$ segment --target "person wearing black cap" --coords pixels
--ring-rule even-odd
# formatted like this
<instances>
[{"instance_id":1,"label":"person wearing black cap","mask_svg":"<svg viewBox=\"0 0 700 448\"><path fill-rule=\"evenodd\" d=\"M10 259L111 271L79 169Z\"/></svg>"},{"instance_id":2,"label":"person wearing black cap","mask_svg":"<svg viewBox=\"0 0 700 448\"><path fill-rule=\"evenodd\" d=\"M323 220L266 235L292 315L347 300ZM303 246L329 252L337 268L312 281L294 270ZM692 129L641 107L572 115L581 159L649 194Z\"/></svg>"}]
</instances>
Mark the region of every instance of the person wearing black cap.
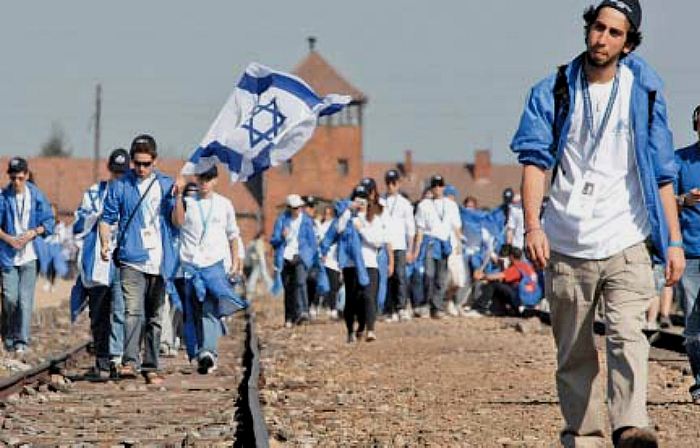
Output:
<instances>
[{"instance_id":1,"label":"person wearing black cap","mask_svg":"<svg viewBox=\"0 0 700 448\"><path fill-rule=\"evenodd\" d=\"M102 259L107 262L114 257L120 269L120 279L125 302L125 343L122 367L119 372L120 376L135 378L140 370L148 384L161 384L164 380L159 373L159 356L162 314L165 297L165 284L175 272L177 257L172 239L177 230L173 227L171 215L176 198L183 193L175 187L173 179L156 169L157 157L156 139L143 133L134 139L130 149L131 169L119 178L110 183L100 219L99 232ZM117 244L116 253L111 250L112 228L117 225ZM141 363L142 344L144 348L144 355Z\"/></svg>"},{"instance_id":2,"label":"person wearing black cap","mask_svg":"<svg viewBox=\"0 0 700 448\"><path fill-rule=\"evenodd\" d=\"M53 233L55 222L51 207L44 194L32 183L28 182L29 167L27 161L20 157L13 157L9 162L7 172L11 183L0 192L0 263L2 283L2 335L5 349L21 354L26 350L30 340L30 327L33 310L38 257L37 238L47 236Z\"/></svg>"},{"instance_id":3,"label":"person wearing black cap","mask_svg":"<svg viewBox=\"0 0 700 448\"><path fill-rule=\"evenodd\" d=\"M129 169L129 153L124 149L119 148L112 151L108 159L107 166L109 173L109 180L104 180L90 186L84 194L81 204L74 214L75 218L72 229L76 240L80 242L80 250L78 255L79 273L77 280L79 287L83 288L87 296L90 312L90 327L93 339L95 358L95 364L91 374L95 377L117 377L123 353L124 339L124 301L117 271L111 262L104 262L99 255L101 248L98 236L98 222L101 215L109 181L116 180Z\"/></svg>"},{"instance_id":4,"label":"person wearing black cap","mask_svg":"<svg viewBox=\"0 0 700 448\"><path fill-rule=\"evenodd\" d=\"M338 232L342 234L353 228L359 235L361 248L357 248L362 254L357 260L348 259L343 267L343 277L346 289L346 297L344 315L347 331L347 342L353 342L362 337L366 329L366 341L376 341L375 327L377 308L377 293L379 284L378 251L386 242L384 223L380 216L381 210L376 203L370 201L370 192L364 185L360 184L353 191L351 197L352 202L349 208L349 212L344 212L338 220ZM366 270L368 281L363 283L360 270ZM357 319L358 327L353 327Z\"/></svg>"},{"instance_id":5,"label":"person wearing black cap","mask_svg":"<svg viewBox=\"0 0 700 448\"><path fill-rule=\"evenodd\" d=\"M397 170L391 169L385 173L385 180L387 191L383 216L387 230L387 237L393 251L394 263L394 269L393 274L390 278L387 299L387 309L392 321L411 319L406 309L406 302L408 295L408 285L406 275L406 262L413 262L413 244L415 236L415 221L413 213L413 207L409 200L400 194L401 175Z\"/></svg>"},{"instance_id":6,"label":"person wearing black cap","mask_svg":"<svg viewBox=\"0 0 700 448\"><path fill-rule=\"evenodd\" d=\"M606 427L600 409L606 401L597 381L599 364L592 323L598 304L602 301L607 330L608 407L614 445L632 446L646 440L651 447L656 445L646 408L649 344L643 332L646 308L655 293L649 246L655 258L666 262L666 285L676 284L683 272L685 263L673 187L676 171L662 82L650 65L633 52L641 44L642 9L638 0L604 0L584 12L585 52L531 89L511 147L523 166L522 190L527 254L539 269L546 268L546 295L551 305L553 330L558 351L557 387L565 426L560 435L564 446L603 446ZM540 221L541 207L546 185L546 171L553 170L549 200Z\"/></svg>"},{"instance_id":7,"label":"person wearing black cap","mask_svg":"<svg viewBox=\"0 0 700 448\"><path fill-rule=\"evenodd\" d=\"M417 258L422 244L426 244L425 269L424 275L426 298L429 303L431 317L438 319L444 317L444 299L447 287L448 277L448 258L452 251L452 247L450 241L453 234L459 239L461 235L461 228L457 227L452 217L460 215L456 203L444 196L446 181L441 175L435 174L430 181L431 198L422 200L419 204L415 215L416 231L416 241L414 245L414 258Z\"/></svg>"},{"instance_id":8,"label":"person wearing black cap","mask_svg":"<svg viewBox=\"0 0 700 448\"><path fill-rule=\"evenodd\" d=\"M196 196L184 197L176 202L172 212L172 221L179 230L179 257L185 277L185 295L181 299L183 303L184 331L189 359L197 361L199 374L208 374L217 368L218 352L218 341L222 334L221 318L248 307L247 303L236 294L228 279L240 273L241 261L239 254L239 232L234 207L231 201L215 191L218 180L218 167L214 165L207 170L195 175L198 191ZM184 192L186 184L184 177L176 180L177 190Z\"/></svg>"},{"instance_id":9,"label":"person wearing black cap","mask_svg":"<svg viewBox=\"0 0 700 448\"><path fill-rule=\"evenodd\" d=\"M681 279L681 286L684 292L685 328L684 327L685 345L694 379L694 383L690 390L691 396L694 403L700 405L700 309L699 305L700 287L700 159L700 105L692 113L692 128L697 134L698 140L692 144L675 152L676 161L679 168L676 186L677 200L680 211L680 218L685 253L688 258L686 271Z\"/></svg>"}]
</instances>

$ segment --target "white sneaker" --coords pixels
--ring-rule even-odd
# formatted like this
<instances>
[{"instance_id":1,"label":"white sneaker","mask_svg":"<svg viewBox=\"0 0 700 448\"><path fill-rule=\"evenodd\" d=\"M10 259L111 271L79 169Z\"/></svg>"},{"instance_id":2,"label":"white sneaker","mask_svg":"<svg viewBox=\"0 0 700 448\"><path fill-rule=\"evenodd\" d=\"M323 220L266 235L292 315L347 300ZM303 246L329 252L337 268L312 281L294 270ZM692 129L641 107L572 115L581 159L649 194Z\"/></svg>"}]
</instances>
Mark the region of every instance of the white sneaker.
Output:
<instances>
[{"instance_id":1,"label":"white sneaker","mask_svg":"<svg viewBox=\"0 0 700 448\"><path fill-rule=\"evenodd\" d=\"M315 306L311 306L309 310L309 315L312 320L315 320L318 314L317 309Z\"/></svg>"},{"instance_id":2,"label":"white sneaker","mask_svg":"<svg viewBox=\"0 0 700 448\"><path fill-rule=\"evenodd\" d=\"M197 362L198 366L197 369L198 373L203 374L207 374L211 373L217 369L216 360L215 356L211 353L207 351L201 353L198 357Z\"/></svg>"},{"instance_id":3,"label":"white sneaker","mask_svg":"<svg viewBox=\"0 0 700 448\"><path fill-rule=\"evenodd\" d=\"M447 314L454 317L458 316L458 312L454 302L450 301L448 301L447 304Z\"/></svg>"},{"instance_id":4,"label":"white sneaker","mask_svg":"<svg viewBox=\"0 0 700 448\"><path fill-rule=\"evenodd\" d=\"M410 314L406 309L402 310L398 313L400 321L406 321L411 320L411 312Z\"/></svg>"},{"instance_id":5,"label":"white sneaker","mask_svg":"<svg viewBox=\"0 0 700 448\"><path fill-rule=\"evenodd\" d=\"M465 317L476 318L481 318L485 316L481 313L475 310L470 310L466 312L465 312L463 316Z\"/></svg>"},{"instance_id":6,"label":"white sneaker","mask_svg":"<svg viewBox=\"0 0 700 448\"><path fill-rule=\"evenodd\" d=\"M334 309L330 311L330 318L333 320L337 320L339 317L338 311L335 309Z\"/></svg>"},{"instance_id":7,"label":"white sneaker","mask_svg":"<svg viewBox=\"0 0 700 448\"><path fill-rule=\"evenodd\" d=\"M366 341L368 342L375 341L377 337L374 331L368 331L366 335Z\"/></svg>"},{"instance_id":8,"label":"white sneaker","mask_svg":"<svg viewBox=\"0 0 700 448\"><path fill-rule=\"evenodd\" d=\"M399 322L400 318L399 319L399 314L396 312L394 312L391 316L390 320L392 321L390 322Z\"/></svg>"},{"instance_id":9,"label":"white sneaker","mask_svg":"<svg viewBox=\"0 0 700 448\"><path fill-rule=\"evenodd\" d=\"M284 328L291 328L293 325L294 324L290 321L285 321L284 326Z\"/></svg>"}]
</instances>

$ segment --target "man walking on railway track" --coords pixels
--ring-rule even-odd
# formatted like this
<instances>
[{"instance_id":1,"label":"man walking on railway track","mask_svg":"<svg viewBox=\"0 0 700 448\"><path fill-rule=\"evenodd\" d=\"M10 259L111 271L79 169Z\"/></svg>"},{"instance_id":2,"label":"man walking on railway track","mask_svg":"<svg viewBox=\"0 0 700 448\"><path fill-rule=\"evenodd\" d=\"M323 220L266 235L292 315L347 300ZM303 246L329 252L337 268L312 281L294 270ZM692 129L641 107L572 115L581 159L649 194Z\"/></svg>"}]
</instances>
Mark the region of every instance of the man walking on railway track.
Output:
<instances>
[{"instance_id":1,"label":"man walking on railway track","mask_svg":"<svg viewBox=\"0 0 700 448\"><path fill-rule=\"evenodd\" d=\"M102 261L100 241L98 233L99 221L109 186L109 182L117 179L129 170L129 153L122 148L114 150L110 155L107 166L110 174L110 179L99 182L93 185L85 192L80 206L75 213L73 232L77 239L82 241L79 257L79 266L78 287L82 287L88 300L90 313L90 325L95 351L95 365L92 373L97 377L110 376L114 378L118 376L124 349L124 303L118 271L111 261ZM113 240L116 234L112 234Z\"/></svg>"},{"instance_id":2,"label":"man walking on railway track","mask_svg":"<svg viewBox=\"0 0 700 448\"><path fill-rule=\"evenodd\" d=\"M242 261L239 256L238 238L239 232L233 205L230 200L215 192L218 175L218 168L214 166L208 170L195 176L200 191L197 196L176 201L173 211L173 223L180 228L180 257L186 283L184 302L185 338L190 359L197 359L199 373L206 374L216 369L218 357L218 340L222 333L221 318L247 307L247 303L235 294L229 278L239 271ZM185 190L185 179L179 178L176 184L176 197L181 198L180 192Z\"/></svg>"},{"instance_id":3,"label":"man walking on railway track","mask_svg":"<svg viewBox=\"0 0 700 448\"><path fill-rule=\"evenodd\" d=\"M55 222L51 207L45 196L33 183L29 182L29 168L26 159L15 157L9 161L7 172L10 179L9 185L3 189L0 195L0 267L2 271L2 334L5 350L20 354L24 353L30 341L30 332L33 309L37 269L37 259L36 238L50 235L53 231Z\"/></svg>"},{"instance_id":4,"label":"man walking on railway track","mask_svg":"<svg viewBox=\"0 0 700 448\"><path fill-rule=\"evenodd\" d=\"M678 205L680 209L680 218L685 254L688 259L686 269L681 281L681 285L684 291L685 327L684 333L686 341L686 348L695 382L690 391L694 404L700 404L700 302L697 298L700 294L700 105L694 110L692 119L694 131L698 133L699 141L676 152L676 160L679 168L676 186Z\"/></svg>"},{"instance_id":5,"label":"man walking on railway track","mask_svg":"<svg viewBox=\"0 0 700 448\"><path fill-rule=\"evenodd\" d=\"M560 438L565 446L605 446L606 426L599 411L603 404L598 359L593 332L593 322L598 302L603 301L606 336L608 390L607 399L615 446L656 446L656 436L650 429L646 407L648 343L642 331L645 324L645 311L654 292L649 246L656 257L666 262L666 284L671 285L679 280L685 264L673 188L676 169L661 80L646 62L632 53L641 42L640 28L642 13L638 0L605 0L584 13L586 51L531 89L512 147L522 165L526 244L529 257L541 268L546 268L546 295L551 304L553 330L558 351L557 387L565 425ZM540 209L545 191L546 169L554 171L549 202L540 221Z\"/></svg>"},{"instance_id":6,"label":"man walking on railway track","mask_svg":"<svg viewBox=\"0 0 700 448\"><path fill-rule=\"evenodd\" d=\"M160 384L164 379L158 374L161 331L161 317L165 294L165 281L173 274L177 258L172 241L173 229L171 215L174 202L172 178L155 169L157 150L155 139L149 135L139 135L131 144L130 155L133 168L117 180L111 183L105 202L99 228L99 234L102 248L101 255L104 261L113 257L115 263L119 265L122 288L125 302L125 344L122 368L119 373L124 378L135 378L139 369L149 384ZM112 253L110 243L112 227L118 223L116 253ZM144 356L141 363L141 344L143 340Z\"/></svg>"}]
</instances>

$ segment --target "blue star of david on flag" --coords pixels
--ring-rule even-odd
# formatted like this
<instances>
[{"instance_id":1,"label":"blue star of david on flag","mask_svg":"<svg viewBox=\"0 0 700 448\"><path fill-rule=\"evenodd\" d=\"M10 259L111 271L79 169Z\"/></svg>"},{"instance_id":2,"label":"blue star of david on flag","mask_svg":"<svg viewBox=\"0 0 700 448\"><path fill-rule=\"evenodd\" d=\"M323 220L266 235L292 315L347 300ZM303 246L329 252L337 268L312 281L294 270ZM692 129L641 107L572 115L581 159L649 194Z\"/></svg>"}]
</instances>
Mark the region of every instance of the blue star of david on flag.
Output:
<instances>
[{"instance_id":1,"label":"blue star of david on flag","mask_svg":"<svg viewBox=\"0 0 700 448\"><path fill-rule=\"evenodd\" d=\"M302 148L314 133L319 117L333 114L341 110L351 101L351 97L333 94L322 97L318 96L309 85L296 76L273 70L259 64L254 63L249 65L199 146L191 154L181 171L183 175L193 175L202 173L219 163L226 165L232 181L245 181L272 166L277 166L287 161Z\"/></svg>"},{"instance_id":2,"label":"blue star of david on flag","mask_svg":"<svg viewBox=\"0 0 700 448\"><path fill-rule=\"evenodd\" d=\"M287 117L280 112L277 103L277 99L275 96L268 104L264 105L257 104L253 109L249 120L240 127L248 130L248 134L250 147L254 147L263 141L272 142L273 138L277 136ZM267 130L261 131L260 126L268 125ZM258 123L258 128L255 127Z\"/></svg>"}]
</instances>

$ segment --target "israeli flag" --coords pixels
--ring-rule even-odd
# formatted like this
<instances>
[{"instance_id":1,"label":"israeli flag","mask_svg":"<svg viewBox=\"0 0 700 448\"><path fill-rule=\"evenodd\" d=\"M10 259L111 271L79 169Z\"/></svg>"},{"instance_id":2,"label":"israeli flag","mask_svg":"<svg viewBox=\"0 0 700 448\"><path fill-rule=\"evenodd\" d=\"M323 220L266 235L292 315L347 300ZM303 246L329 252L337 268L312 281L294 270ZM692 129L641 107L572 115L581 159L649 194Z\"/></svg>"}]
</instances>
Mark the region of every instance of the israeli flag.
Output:
<instances>
[{"instance_id":1,"label":"israeli flag","mask_svg":"<svg viewBox=\"0 0 700 448\"><path fill-rule=\"evenodd\" d=\"M319 116L330 115L339 111L351 101L351 97L332 94L321 98L301 79L293 75L277 71L253 62L248 67L199 146L190 156L182 170L182 175L195 175L206 171L219 162L228 167L232 182L244 181L272 166L276 166L286 161L299 151L311 137L316 127Z\"/></svg>"}]
</instances>

